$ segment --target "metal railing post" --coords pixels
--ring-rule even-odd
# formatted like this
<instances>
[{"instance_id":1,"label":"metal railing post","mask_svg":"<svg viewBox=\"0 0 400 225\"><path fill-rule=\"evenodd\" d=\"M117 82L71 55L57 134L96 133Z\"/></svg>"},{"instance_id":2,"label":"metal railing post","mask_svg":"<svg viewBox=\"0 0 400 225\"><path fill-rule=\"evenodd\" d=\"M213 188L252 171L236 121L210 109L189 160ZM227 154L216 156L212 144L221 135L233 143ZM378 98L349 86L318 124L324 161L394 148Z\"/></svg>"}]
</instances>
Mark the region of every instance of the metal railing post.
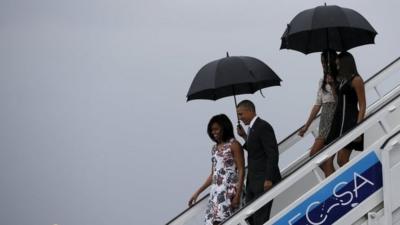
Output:
<instances>
[{"instance_id":1,"label":"metal railing post","mask_svg":"<svg viewBox=\"0 0 400 225\"><path fill-rule=\"evenodd\" d=\"M382 154L382 169L383 181L384 213L384 218L385 224L389 224L388 225L392 224L392 197L390 196L393 196L392 191L392 187L391 176L392 178L391 169L390 152L393 150L400 150L400 144L397 140L393 140L388 146L383 149Z\"/></svg>"}]
</instances>

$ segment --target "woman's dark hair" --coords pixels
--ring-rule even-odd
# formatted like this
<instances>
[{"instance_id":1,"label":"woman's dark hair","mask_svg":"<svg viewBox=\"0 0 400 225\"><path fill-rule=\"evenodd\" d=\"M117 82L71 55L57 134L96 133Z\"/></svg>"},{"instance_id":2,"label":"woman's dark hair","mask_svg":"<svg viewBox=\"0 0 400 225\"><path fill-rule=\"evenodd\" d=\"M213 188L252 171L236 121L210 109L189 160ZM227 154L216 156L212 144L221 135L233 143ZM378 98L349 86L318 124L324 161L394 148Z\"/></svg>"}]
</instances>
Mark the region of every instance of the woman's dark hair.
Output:
<instances>
[{"instance_id":1,"label":"woman's dark hair","mask_svg":"<svg viewBox=\"0 0 400 225\"><path fill-rule=\"evenodd\" d=\"M356 65L354 58L351 53L347 52L342 52L338 55L339 63L339 70L338 72L340 76L346 78L346 79L353 75L359 75L357 70Z\"/></svg>"},{"instance_id":2,"label":"woman's dark hair","mask_svg":"<svg viewBox=\"0 0 400 225\"><path fill-rule=\"evenodd\" d=\"M336 78L338 71L337 72L336 61L337 55L336 51L332 50L326 50L321 53L321 59L323 67L323 73L324 73L322 85L321 87L324 92L327 92L326 88L327 80L327 75L329 75L333 78L334 82L336 82Z\"/></svg>"},{"instance_id":3,"label":"woman's dark hair","mask_svg":"<svg viewBox=\"0 0 400 225\"><path fill-rule=\"evenodd\" d=\"M221 127L222 131L222 141L225 142L229 141L230 139L234 138L233 126L232 123L228 117L224 114L220 114L212 117L209 122L207 128L207 132L210 138L215 142L217 142L214 138L211 131L212 127L213 124L216 123Z\"/></svg>"}]
</instances>

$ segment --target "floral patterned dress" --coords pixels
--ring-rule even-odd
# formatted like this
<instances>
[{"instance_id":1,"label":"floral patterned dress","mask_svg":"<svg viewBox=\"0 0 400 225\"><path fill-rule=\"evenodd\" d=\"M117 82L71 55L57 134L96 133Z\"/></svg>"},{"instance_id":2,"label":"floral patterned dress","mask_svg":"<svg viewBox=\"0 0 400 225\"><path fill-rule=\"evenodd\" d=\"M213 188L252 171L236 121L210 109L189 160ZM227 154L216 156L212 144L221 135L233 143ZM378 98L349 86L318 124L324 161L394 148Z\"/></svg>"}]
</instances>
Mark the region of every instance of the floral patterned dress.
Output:
<instances>
[{"instance_id":1,"label":"floral patterned dress","mask_svg":"<svg viewBox=\"0 0 400 225\"><path fill-rule=\"evenodd\" d=\"M324 138L325 142L331 129L332 121L334 117L336 106L337 100L335 95L333 92L331 85L327 84L326 83L325 89L326 87L326 91L322 90L323 79L319 80L319 85L317 97L315 105L319 105L321 106L321 110L319 128L319 137ZM324 143L329 144L329 141Z\"/></svg>"},{"instance_id":2,"label":"floral patterned dress","mask_svg":"<svg viewBox=\"0 0 400 225\"><path fill-rule=\"evenodd\" d=\"M230 216L233 212L232 208L230 207L231 201L237 193L237 185L239 180L237 168L233 157L233 153L230 147L234 140L233 138L228 142L223 144L223 146L218 148L217 145L213 146L212 151L212 161L213 173L212 182L210 190L210 195L208 205L206 210L205 223L207 225L212 225L216 221L220 222L224 220Z\"/></svg>"}]
</instances>

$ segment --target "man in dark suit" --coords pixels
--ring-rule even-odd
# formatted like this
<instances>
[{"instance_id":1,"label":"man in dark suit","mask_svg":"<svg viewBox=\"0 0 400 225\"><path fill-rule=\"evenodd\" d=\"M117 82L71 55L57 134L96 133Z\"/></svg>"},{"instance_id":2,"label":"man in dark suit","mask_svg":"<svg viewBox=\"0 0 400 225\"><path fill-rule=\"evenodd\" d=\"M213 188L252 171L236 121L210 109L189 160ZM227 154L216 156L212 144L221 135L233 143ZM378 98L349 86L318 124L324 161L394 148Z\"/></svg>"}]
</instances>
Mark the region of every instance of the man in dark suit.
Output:
<instances>
[{"instance_id":1,"label":"man in dark suit","mask_svg":"<svg viewBox=\"0 0 400 225\"><path fill-rule=\"evenodd\" d=\"M244 100L238 104L237 109L238 118L249 128L247 134L244 130L242 126L238 126L237 131L240 136L244 138L245 142L243 147L248 151L248 170L246 186L246 202L250 202L272 188L272 186L281 180L281 174L278 166L279 156L278 147L274 131L270 124L257 116L254 104L248 100ZM270 213L272 205L272 200L256 212L249 220L250 224L255 225L260 225L269 220Z\"/></svg>"}]
</instances>

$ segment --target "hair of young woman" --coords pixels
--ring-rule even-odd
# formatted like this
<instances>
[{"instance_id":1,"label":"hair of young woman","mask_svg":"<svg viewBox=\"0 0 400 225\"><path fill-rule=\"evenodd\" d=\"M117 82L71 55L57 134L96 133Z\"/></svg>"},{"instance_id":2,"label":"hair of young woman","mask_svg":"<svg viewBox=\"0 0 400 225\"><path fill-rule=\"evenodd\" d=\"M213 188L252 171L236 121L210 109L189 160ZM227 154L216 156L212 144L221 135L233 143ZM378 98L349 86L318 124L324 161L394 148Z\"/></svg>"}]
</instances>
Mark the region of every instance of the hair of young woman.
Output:
<instances>
[{"instance_id":1,"label":"hair of young woman","mask_svg":"<svg viewBox=\"0 0 400 225\"><path fill-rule=\"evenodd\" d=\"M323 70L324 73L322 85L321 87L324 92L327 92L326 88L327 80L327 75L329 75L333 78L334 82L336 82L336 78L338 71L337 72L336 61L337 55L336 51L332 50L326 50L321 53L321 58L324 60L325 64Z\"/></svg>"},{"instance_id":2,"label":"hair of young woman","mask_svg":"<svg viewBox=\"0 0 400 225\"><path fill-rule=\"evenodd\" d=\"M354 58L351 53L347 52L341 52L338 56L339 65L339 69L338 74L339 75L342 77L347 79L354 75L359 75L357 69L356 64Z\"/></svg>"}]
</instances>

